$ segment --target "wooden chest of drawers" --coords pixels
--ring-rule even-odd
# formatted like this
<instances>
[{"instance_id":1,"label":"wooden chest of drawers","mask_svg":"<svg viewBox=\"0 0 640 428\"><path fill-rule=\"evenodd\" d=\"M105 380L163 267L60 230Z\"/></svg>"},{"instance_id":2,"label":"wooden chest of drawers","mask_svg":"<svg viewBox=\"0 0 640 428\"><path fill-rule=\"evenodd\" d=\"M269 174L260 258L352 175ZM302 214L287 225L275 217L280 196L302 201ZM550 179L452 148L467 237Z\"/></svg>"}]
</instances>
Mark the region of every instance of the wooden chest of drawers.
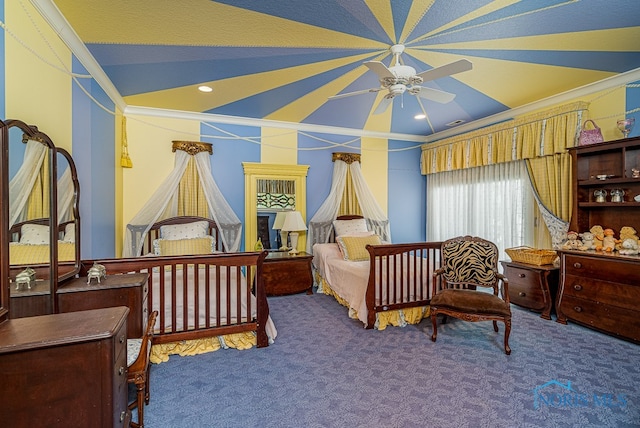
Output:
<instances>
[{"instance_id":1,"label":"wooden chest of drawers","mask_svg":"<svg viewBox=\"0 0 640 428\"><path fill-rule=\"evenodd\" d=\"M128 310L125 306L87 311L13 319L0 325L0 372L3 376L0 392L2 423L4 427L123 427L128 419L127 399L126 324Z\"/></svg>"},{"instance_id":2,"label":"wooden chest of drawers","mask_svg":"<svg viewBox=\"0 0 640 428\"><path fill-rule=\"evenodd\" d=\"M98 283L94 280L88 285L86 277L76 278L64 283L57 291L59 313L102 308L106 307L127 306L129 310L127 338L139 338L143 336L148 316L147 298L148 292L148 273L132 273L131 274L109 275Z\"/></svg>"},{"instance_id":3,"label":"wooden chest of drawers","mask_svg":"<svg viewBox=\"0 0 640 428\"><path fill-rule=\"evenodd\" d=\"M559 269L552 265L547 265L539 266L521 263L501 261L505 275L509 281L509 295L511 303L536 311L541 313L542 318L549 320L550 316L556 296L559 274Z\"/></svg>"},{"instance_id":4,"label":"wooden chest of drawers","mask_svg":"<svg viewBox=\"0 0 640 428\"><path fill-rule=\"evenodd\" d=\"M303 292L312 293L313 280L311 267L311 263L313 256L303 252L294 255L286 252L270 252L264 261L263 266L263 275L266 294L269 296L293 294Z\"/></svg>"},{"instance_id":5,"label":"wooden chest of drawers","mask_svg":"<svg viewBox=\"0 0 640 428\"><path fill-rule=\"evenodd\" d=\"M568 319L592 328L636 342L640 342L640 257L600 254L593 252L585 253L561 251L561 283L557 301L558 322L566 324Z\"/></svg>"}]
</instances>

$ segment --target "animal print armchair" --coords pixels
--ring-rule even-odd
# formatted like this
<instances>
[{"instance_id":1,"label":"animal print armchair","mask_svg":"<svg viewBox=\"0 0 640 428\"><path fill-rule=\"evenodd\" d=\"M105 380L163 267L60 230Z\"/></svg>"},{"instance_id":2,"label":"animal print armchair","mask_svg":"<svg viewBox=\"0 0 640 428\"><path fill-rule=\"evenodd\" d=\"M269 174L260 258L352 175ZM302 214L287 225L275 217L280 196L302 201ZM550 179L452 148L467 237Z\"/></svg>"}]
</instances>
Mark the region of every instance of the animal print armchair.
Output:
<instances>
[{"instance_id":1,"label":"animal print armchair","mask_svg":"<svg viewBox=\"0 0 640 428\"><path fill-rule=\"evenodd\" d=\"M433 273L433 297L431 301L431 316L433 327L432 341L436 342L437 332L437 314L449 315L467 321L493 321L494 331L498 332L497 321L503 321L505 326L504 343L504 351L508 356L511 352L508 342L511 328L511 314L507 278L498 272L498 250L495 244L482 238L467 236L461 236L443 242L441 246L442 266ZM492 293L481 290L488 288L492 288Z\"/></svg>"}]
</instances>

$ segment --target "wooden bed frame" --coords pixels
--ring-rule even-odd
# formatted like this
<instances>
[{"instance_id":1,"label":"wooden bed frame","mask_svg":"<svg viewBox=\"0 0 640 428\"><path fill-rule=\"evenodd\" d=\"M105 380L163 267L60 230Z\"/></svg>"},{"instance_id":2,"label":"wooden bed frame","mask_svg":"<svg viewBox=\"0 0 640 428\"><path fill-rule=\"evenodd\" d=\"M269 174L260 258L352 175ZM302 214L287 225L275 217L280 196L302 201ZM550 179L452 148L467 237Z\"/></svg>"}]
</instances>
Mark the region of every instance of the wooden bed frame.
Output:
<instances>
[{"instance_id":1,"label":"wooden bed frame","mask_svg":"<svg viewBox=\"0 0 640 428\"><path fill-rule=\"evenodd\" d=\"M440 254L441 242L419 242L415 243L377 245L367 245L370 259L368 283L366 293L367 321L365 328L370 329L374 328L377 313L408 308L426 306L430 304L433 283L432 282L433 272L440 267ZM416 261L425 259L425 263L415 263L414 266L420 266L420 274L409 278L404 278L404 268L397 271L389 266L402 266L412 259ZM391 286L395 284L407 284L412 292L413 299L406 295L400 289L398 293ZM346 215L337 217L338 220L347 220L363 218L357 215ZM385 300L377 300L376 296L387 295ZM330 242L335 242L334 234L330 233ZM426 265L427 272L422 271L424 265ZM389 263L390 259L395 263Z\"/></svg>"},{"instance_id":2,"label":"wooden bed frame","mask_svg":"<svg viewBox=\"0 0 640 428\"><path fill-rule=\"evenodd\" d=\"M149 275L147 304L148 313L159 309L158 324L160 330L154 333L153 344L168 343L243 332L256 332L258 347L267 347L270 342L265 329L269 316L269 310L262 275L262 264L268 252L221 253L189 256L145 256L134 258L87 260L82 261L81 275L84 275L94 262L104 265L108 275L138 272L170 272L171 284L170 297L163 293L158 296L161 308L153 308L154 294L162 287L166 287L165 275ZM152 242L159 234L159 228L164 225L185 223L204 220L208 221L210 232L220 244L218 227L213 220L197 217L176 217L155 223L145 241L146 255L152 247ZM240 284L232 283L229 273L234 270L238 278L245 273L248 291L243 301L247 309L241 309ZM188 269L205 271L206 292L197 291L200 280L198 276L184 275L181 281L177 280L177 273ZM180 314L176 314L177 308L176 303L178 294L188 295L188 290L194 290L189 297L191 301L197 301L192 306L193 313L189 313L188 305L184 305ZM236 290L236 303L233 308L231 298L216 302L210 290L214 289L219 296L219 290ZM188 326L189 316L198 319L204 315L207 321L205 326ZM217 315L215 322L209 322L210 318L209 309L206 314L199 313L201 306L205 308L214 308ZM230 316L233 309L239 316L239 320L232 324ZM226 280L221 280L221 275L212 276L210 272L223 272L227 272ZM165 310L171 307L171 320L166 319ZM181 315L183 322L177 326L177 315ZM251 292L256 298L256 302L251 302ZM255 316L250 316L253 309L257 310ZM171 322L169 328L165 328L167 321ZM221 317L220 313L227 313L227 317ZM225 294L230 297L230 291Z\"/></svg>"}]
</instances>

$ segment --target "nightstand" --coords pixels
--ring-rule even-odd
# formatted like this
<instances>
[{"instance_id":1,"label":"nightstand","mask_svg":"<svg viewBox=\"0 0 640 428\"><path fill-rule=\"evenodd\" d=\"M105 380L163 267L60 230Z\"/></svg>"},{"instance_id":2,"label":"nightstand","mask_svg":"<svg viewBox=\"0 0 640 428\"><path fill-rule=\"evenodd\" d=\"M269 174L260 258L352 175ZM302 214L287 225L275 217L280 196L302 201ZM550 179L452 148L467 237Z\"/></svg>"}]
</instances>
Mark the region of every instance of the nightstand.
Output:
<instances>
[{"instance_id":1,"label":"nightstand","mask_svg":"<svg viewBox=\"0 0 640 428\"><path fill-rule=\"evenodd\" d=\"M296 254L290 254L286 251L280 252L269 252L263 264L263 276L266 293L269 296L285 295L306 292L311 295L313 282L311 264L313 256L304 252Z\"/></svg>"},{"instance_id":2,"label":"nightstand","mask_svg":"<svg viewBox=\"0 0 640 428\"><path fill-rule=\"evenodd\" d=\"M509 282L509 295L511 303L530 309L537 312L541 312L541 318L549 320L551 319L550 315L556 296L558 284L559 272L559 268L553 265L535 265L513 262L501 261L504 270L504 274L507 278Z\"/></svg>"}]
</instances>

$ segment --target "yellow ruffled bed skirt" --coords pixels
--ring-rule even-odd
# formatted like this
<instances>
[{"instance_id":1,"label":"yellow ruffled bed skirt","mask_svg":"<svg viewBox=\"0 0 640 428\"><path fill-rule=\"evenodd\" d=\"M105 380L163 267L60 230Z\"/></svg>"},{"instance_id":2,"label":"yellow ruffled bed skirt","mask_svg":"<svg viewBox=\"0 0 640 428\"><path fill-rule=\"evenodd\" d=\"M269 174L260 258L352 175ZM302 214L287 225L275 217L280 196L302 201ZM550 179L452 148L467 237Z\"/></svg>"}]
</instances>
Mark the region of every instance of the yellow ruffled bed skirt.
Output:
<instances>
[{"instance_id":1,"label":"yellow ruffled bed skirt","mask_svg":"<svg viewBox=\"0 0 640 428\"><path fill-rule=\"evenodd\" d=\"M169 343L157 344L152 346L150 357L151 362L157 364L168 361L170 355L191 356L216 351L222 348L231 348L239 350L249 349L257 345L256 335L252 332L243 332L220 336Z\"/></svg>"},{"instance_id":2,"label":"yellow ruffled bed skirt","mask_svg":"<svg viewBox=\"0 0 640 428\"><path fill-rule=\"evenodd\" d=\"M383 330L388 326L404 327L408 324L418 324L422 319L430 317L430 306L419 306L421 307L406 308L398 310L385 311L376 313L376 317L375 328L379 330ZM337 302L349 309L349 318L358 319L358 314L356 310L349 307L348 302L342 298L334 291L326 280L315 270L315 276L316 284L321 284L321 289L323 294L329 295L335 298Z\"/></svg>"}]
</instances>

